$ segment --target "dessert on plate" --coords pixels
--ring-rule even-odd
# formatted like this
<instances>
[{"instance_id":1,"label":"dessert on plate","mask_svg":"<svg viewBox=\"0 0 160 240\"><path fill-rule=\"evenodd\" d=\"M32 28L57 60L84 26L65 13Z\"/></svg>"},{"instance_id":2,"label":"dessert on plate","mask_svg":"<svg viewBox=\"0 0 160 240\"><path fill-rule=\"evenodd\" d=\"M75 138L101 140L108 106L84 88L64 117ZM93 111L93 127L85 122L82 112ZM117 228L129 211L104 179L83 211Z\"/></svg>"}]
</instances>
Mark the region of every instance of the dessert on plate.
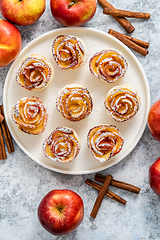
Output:
<instances>
[{"instance_id":1,"label":"dessert on plate","mask_svg":"<svg viewBox=\"0 0 160 240\"><path fill-rule=\"evenodd\" d=\"M44 140L42 148L43 148L44 155L48 158L55 161L62 162L70 162L77 157L78 154L80 150L80 142L79 138L77 134L73 129L65 127L58 127L53 131L52 131L48 137Z\"/></svg>"},{"instance_id":2,"label":"dessert on plate","mask_svg":"<svg viewBox=\"0 0 160 240\"><path fill-rule=\"evenodd\" d=\"M89 66L90 72L98 78L105 81L105 82L112 83L117 81L121 79L125 74L128 67L128 65L127 61L123 55L117 50L107 49L96 53L92 56L89 62Z\"/></svg>"},{"instance_id":3,"label":"dessert on plate","mask_svg":"<svg viewBox=\"0 0 160 240\"><path fill-rule=\"evenodd\" d=\"M101 162L103 162L107 161L112 157L119 153L122 149L124 142L124 141L119 130L116 126L112 125L104 124L103 125L99 125L94 127L90 129L87 138L87 143L91 153L95 158Z\"/></svg>"},{"instance_id":4,"label":"dessert on plate","mask_svg":"<svg viewBox=\"0 0 160 240\"><path fill-rule=\"evenodd\" d=\"M33 97L26 97L18 100L15 104L12 109L11 114L13 120L18 126L20 130L26 133L30 134L37 135L44 131L45 127L47 126L48 116L46 109L42 101L37 97Z\"/></svg>"},{"instance_id":5,"label":"dessert on plate","mask_svg":"<svg viewBox=\"0 0 160 240\"><path fill-rule=\"evenodd\" d=\"M136 90L135 90L131 87L127 85L122 85L114 87L107 93L104 103L105 106L109 115L115 120L119 122L123 122L128 120L135 116L139 109L140 105L140 97L137 92Z\"/></svg>"},{"instance_id":6,"label":"dessert on plate","mask_svg":"<svg viewBox=\"0 0 160 240\"><path fill-rule=\"evenodd\" d=\"M48 86L49 86L53 79L54 75L54 70L52 65L47 58L43 56L38 54L34 54L24 58L25 59L22 59L18 66L18 67L16 75L16 80L20 86L21 86L28 90L33 91L37 91L42 90Z\"/></svg>"},{"instance_id":7,"label":"dessert on plate","mask_svg":"<svg viewBox=\"0 0 160 240\"><path fill-rule=\"evenodd\" d=\"M84 65L86 62L88 58L88 55L86 47L83 41L79 38L75 36L67 35L58 35L54 40L52 46L52 51L54 59L56 62L57 66L61 69L66 70L70 69L71 70L76 69Z\"/></svg>"},{"instance_id":8,"label":"dessert on plate","mask_svg":"<svg viewBox=\"0 0 160 240\"><path fill-rule=\"evenodd\" d=\"M71 121L79 121L85 118L91 113L93 106L93 102L91 94L87 88L82 86L83 85L75 84L69 84L62 88L56 100L56 107L57 109L63 116L64 117Z\"/></svg>"}]
</instances>

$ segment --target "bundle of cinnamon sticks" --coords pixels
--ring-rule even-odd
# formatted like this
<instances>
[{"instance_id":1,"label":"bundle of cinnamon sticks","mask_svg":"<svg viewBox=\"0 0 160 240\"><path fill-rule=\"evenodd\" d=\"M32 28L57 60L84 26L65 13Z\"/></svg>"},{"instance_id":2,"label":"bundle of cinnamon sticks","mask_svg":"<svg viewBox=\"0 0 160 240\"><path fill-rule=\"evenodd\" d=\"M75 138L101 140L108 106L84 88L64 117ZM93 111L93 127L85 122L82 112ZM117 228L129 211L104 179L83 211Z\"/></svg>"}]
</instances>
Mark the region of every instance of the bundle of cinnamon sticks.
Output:
<instances>
[{"instance_id":1,"label":"bundle of cinnamon sticks","mask_svg":"<svg viewBox=\"0 0 160 240\"><path fill-rule=\"evenodd\" d=\"M5 148L5 142L8 149L9 154L10 153L14 152L14 148L11 136L6 122L4 114L3 105L0 105L0 160L8 159L7 158L7 156Z\"/></svg>"},{"instance_id":2,"label":"bundle of cinnamon sticks","mask_svg":"<svg viewBox=\"0 0 160 240\"><path fill-rule=\"evenodd\" d=\"M110 4L107 0L98 0L99 4L103 7L103 13L109 15L110 15L126 30L129 34L133 32L135 29L131 23L126 19L128 18L150 19L150 13L138 12L123 10L117 9ZM145 56L148 54L148 50L149 44L148 42L133 38L129 36L115 31L111 29L109 29L108 33L115 37L132 49L142 55Z\"/></svg>"},{"instance_id":3,"label":"bundle of cinnamon sticks","mask_svg":"<svg viewBox=\"0 0 160 240\"><path fill-rule=\"evenodd\" d=\"M126 45L140 54L144 56L146 56L148 54L148 50L149 44L148 42L137 39L126 35L113 30L114 29L109 29L108 33L118 39Z\"/></svg>"},{"instance_id":4,"label":"bundle of cinnamon sticks","mask_svg":"<svg viewBox=\"0 0 160 240\"><path fill-rule=\"evenodd\" d=\"M99 193L95 202L94 206L90 215L91 217L95 218L97 214L101 204L105 195L120 203L125 205L127 202L127 201L116 194L109 190L108 191L109 186L113 186L121 189L129 191L133 193L139 194L140 190L140 188L128 183L116 180L110 175L106 175L108 176L106 177L100 174L96 174L94 178L95 181L89 180L91 179L86 179L85 183L89 185L98 190L99 190ZM104 184L102 185L101 185L95 182L96 181L102 183Z\"/></svg>"}]
</instances>

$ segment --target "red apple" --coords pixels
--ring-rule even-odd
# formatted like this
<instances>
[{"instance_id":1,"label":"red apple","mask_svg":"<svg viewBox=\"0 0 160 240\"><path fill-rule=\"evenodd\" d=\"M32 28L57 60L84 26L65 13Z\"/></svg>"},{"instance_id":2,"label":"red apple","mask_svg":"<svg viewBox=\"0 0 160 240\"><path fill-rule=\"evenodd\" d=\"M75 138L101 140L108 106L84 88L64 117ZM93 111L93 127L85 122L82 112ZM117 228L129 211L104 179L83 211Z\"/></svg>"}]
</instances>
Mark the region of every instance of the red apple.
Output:
<instances>
[{"instance_id":1,"label":"red apple","mask_svg":"<svg viewBox=\"0 0 160 240\"><path fill-rule=\"evenodd\" d=\"M0 0L0 9L3 17L12 22L18 25L24 26L25 25L30 25L34 23L40 18L43 13L45 9L46 0Z\"/></svg>"},{"instance_id":2,"label":"red apple","mask_svg":"<svg viewBox=\"0 0 160 240\"><path fill-rule=\"evenodd\" d=\"M1 19L0 20L0 67L4 67L8 65L10 63L17 57L21 50L22 42L21 35L17 27L16 27L11 23L5 20Z\"/></svg>"},{"instance_id":3,"label":"red apple","mask_svg":"<svg viewBox=\"0 0 160 240\"><path fill-rule=\"evenodd\" d=\"M149 169L149 183L152 189L156 194L160 196L160 158L158 158L151 166Z\"/></svg>"},{"instance_id":4,"label":"red apple","mask_svg":"<svg viewBox=\"0 0 160 240\"><path fill-rule=\"evenodd\" d=\"M66 26L80 26L86 23L92 19L96 11L97 4L96 0L51 0L50 3L51 11L54 18L63 25Z\"/></svg>"},{"instance_id":5,"label":"red apple","mask_svg":"<svg viewBox=\"0 0 160 240\"><path fill-rule=\"evenodd\" d=\"M152 135L156 140L160 141L160 100L159 100L155 102L151 107L148 114L148 124L150 131Z\"/></svg>"},{"instance_id":6,"label":"red apple","mask_svg":"<svg viewBox=\"0 0 160 240\"><path fill-rule=\"evenodd\" d=\"M56 189L58 190L54 190L50 191L47 195L46 194L40 203L38 209L38 218L42 226L49 232L54 235L62 235L67 234L73 231L79 226L83 219L84 215L84 207L82 199L79 195L71 190L65 189Z\"/></svg>"}]
</instances>

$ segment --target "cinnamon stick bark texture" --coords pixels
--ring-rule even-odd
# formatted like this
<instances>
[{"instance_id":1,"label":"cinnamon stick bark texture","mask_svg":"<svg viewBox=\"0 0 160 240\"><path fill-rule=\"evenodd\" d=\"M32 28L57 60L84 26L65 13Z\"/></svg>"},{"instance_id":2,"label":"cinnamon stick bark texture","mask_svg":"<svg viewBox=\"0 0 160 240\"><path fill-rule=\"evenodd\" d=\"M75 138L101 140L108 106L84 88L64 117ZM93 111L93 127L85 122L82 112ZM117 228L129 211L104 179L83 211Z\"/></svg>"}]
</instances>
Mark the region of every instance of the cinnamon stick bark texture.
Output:
<instances>
[{"instance_id":1,"label":"cinnamon stick bark texture","mask_svg":"<svg viewBox=\"0 0 160 240\"><path fill-rule=\"evenodd\" d=\"M137 12L131 11L122 10L116 9L112 9L104 8L104 9L103 13L109 15L116 17L121 17L134 18L145 19L149 19L150 17L150 13Z\"/></svg>"},{"instance_id":2,"label":"cinnamon stick bark texture","mask_svg":"<svg viewBox=\"0 0 160 240\"><path fill-rule=\"evenodd\" d=\"M118 202L125 205L125 204L128 202L116 194L109 190L107 190L107 193L106 191L105 195ZM100 190L102 187L101 185L89 179L86 179L85 183L94 188L100 191Z\"/></svg>"},{"instance_id":3,"label":"cinnamon stick bark texture","mask_svg":"<svg viewBox=\"0 0 160 240\"><path fill-rule=\"evenodd\" d=\"M7 158L5 147L3 136L2 132L1 123L0 126L0 160L8 159Z\"/></svg>"},{"instance_id":4,"label":"cinnamon stick bark texture","mask_svg":"<svg viewBox=\"0 0 160 240\"><path fill-rule=\"evenodd\" d=\"M0 113L0 123L2 123L4 119L4 118Z\"/></svg>"},{"instance_id":5,"label":"cinnamon stick bark texture","mask_svg":"<svg viewBox=\"0 0 160 240\"><path fill-rule=\"evenodd\" d=\"M146 56L148 54L148 50L144 48L133 42L122 34L111 29L109 29L108 33L118 39L126 45L135 51L144 56Z\"/></svg>"},{"instance_id":6,"label":"cinnamon stick bark texture","mask_svg":"<svg viewBox=\"0 0 160 240\"><path fill-rule=\"evenodd\" d=\"M106 193L111 182L113 178L111 175L108 175L105 180L102 187L99 192L98 196L93 207L92 211L90 215L91 217L95 218L97 214L100 207L102 201Z\"/></svg>"},{"instance_id":7,"label":"cinnamon stick bark texture","mask_svg":"<svg viewBox=\"0 0 160 240\"><path fill-rule=\"evenodd\" d=\"M1 124L4 137L8 150L9 154L10 153L14 152L14 148L12 140L7 124L5 118ZM0 113L4 118L4 114L3 105L0 105Z\"/></svg>"},{"instance_id":8,"label":"cinnamon stick bark texture","mask_svg":"<svg viewBox=\"0 0 160 240\"><path fill-rule=\"evenodd\" d=\"M112 186L125 190L138 194L139 194L140 190L140 188L128 183L120 181L113 179L112 178L112 182L109 184ZM106 177L100 174L96 174L94 178L94 180L102 183L105 181Z\"/></svg>"},{"instance_id":9,"label":"cinnamon stick bark texture","mask_svg":"<svg viewBox=\"0 0 160 240\"><path fill-rule=\"evenodd\" d=\"M113 16L114 19L126 30L129 34L135 30L135 29L131 23L125 18L122 18ZM110 10L115 10L115 8L106 0L98 0L99 4L104 8L106 8Z\"/></svg>"}]
</instances>

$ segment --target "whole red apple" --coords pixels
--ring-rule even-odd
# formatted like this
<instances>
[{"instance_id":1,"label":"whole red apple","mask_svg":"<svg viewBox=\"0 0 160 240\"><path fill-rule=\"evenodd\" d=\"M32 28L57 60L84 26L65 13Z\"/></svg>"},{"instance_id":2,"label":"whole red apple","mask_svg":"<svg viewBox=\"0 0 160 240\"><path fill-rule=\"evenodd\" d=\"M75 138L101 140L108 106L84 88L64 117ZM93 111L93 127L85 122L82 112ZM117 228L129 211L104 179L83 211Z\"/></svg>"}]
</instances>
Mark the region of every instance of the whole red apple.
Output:
<instances>
[{"instance_id":1,"label":"whole red apple","mask_svg":"<svg viewBox=\"0 0 160 240\"><path fill-rule=\"evenodd\" d=\"M21 50L22 42L21 35L17 27L16 27L11 23L6 20L0 19L0 67L4 67L6 66L10 63L17 57Z\"/></svg>"},{"instance_id":2,"label":"whole red apple","mask_svg":"<svg viewBox=\"0 0 160 240\"><path fill-rule=\"evenodd\" d=\"M92 19L96 11L97 4L96 0L51 0L50 3L51 11L54 18L60 23L65 26L80 26L86 23Z\"/></svg>"},{"instance_id":3,"label":"whole red apple","mask_svg":"<svg viewBox=\"0 0 160 240\"><path fill-rule=\"evenodd\" d=\"M156 140L160 141L160 100L159 100L155 102L151 107L148 114L148 124L150 131L152 135Z\"/></svg>"},{"instance_id":4,"label":"whole red apple","mask_svg":"<svg viewBox=\"0 0 160 240\"><path fill-rule=\"evenodd\" d=\"M158 158L151 166L149 169L149 183L152 189L156 194L160 196L160 158Z\"/></svg>"},{"instance_id":5,"label":"whole red apple","mask_svg":"<svg viewBox=\"0 0 160 240\"><path fill-rule=\"evenodd\" d=\"M47 195L46 194L40 203L38 209L38 218L42 226L49 232L54 235L62 235L67 234L73 231L79 226L83 219L84 215L84 207L82 199L78 194L71 190L65 189L56 189L58 190L54 190L50 191Z\"/></svg>"},{"instance_id":6,"label":"whole red apple","mask_svg":"<svg viewBox=\"0 0 160 240\"><path fill-rule=\"evenodd\" d=\"M45 10L45 8L46 0L0 0L0 9L3 17L12 22L16 24L21 26L30 25L36 22L41 16Z\"/></svg>"}]
</instances>

